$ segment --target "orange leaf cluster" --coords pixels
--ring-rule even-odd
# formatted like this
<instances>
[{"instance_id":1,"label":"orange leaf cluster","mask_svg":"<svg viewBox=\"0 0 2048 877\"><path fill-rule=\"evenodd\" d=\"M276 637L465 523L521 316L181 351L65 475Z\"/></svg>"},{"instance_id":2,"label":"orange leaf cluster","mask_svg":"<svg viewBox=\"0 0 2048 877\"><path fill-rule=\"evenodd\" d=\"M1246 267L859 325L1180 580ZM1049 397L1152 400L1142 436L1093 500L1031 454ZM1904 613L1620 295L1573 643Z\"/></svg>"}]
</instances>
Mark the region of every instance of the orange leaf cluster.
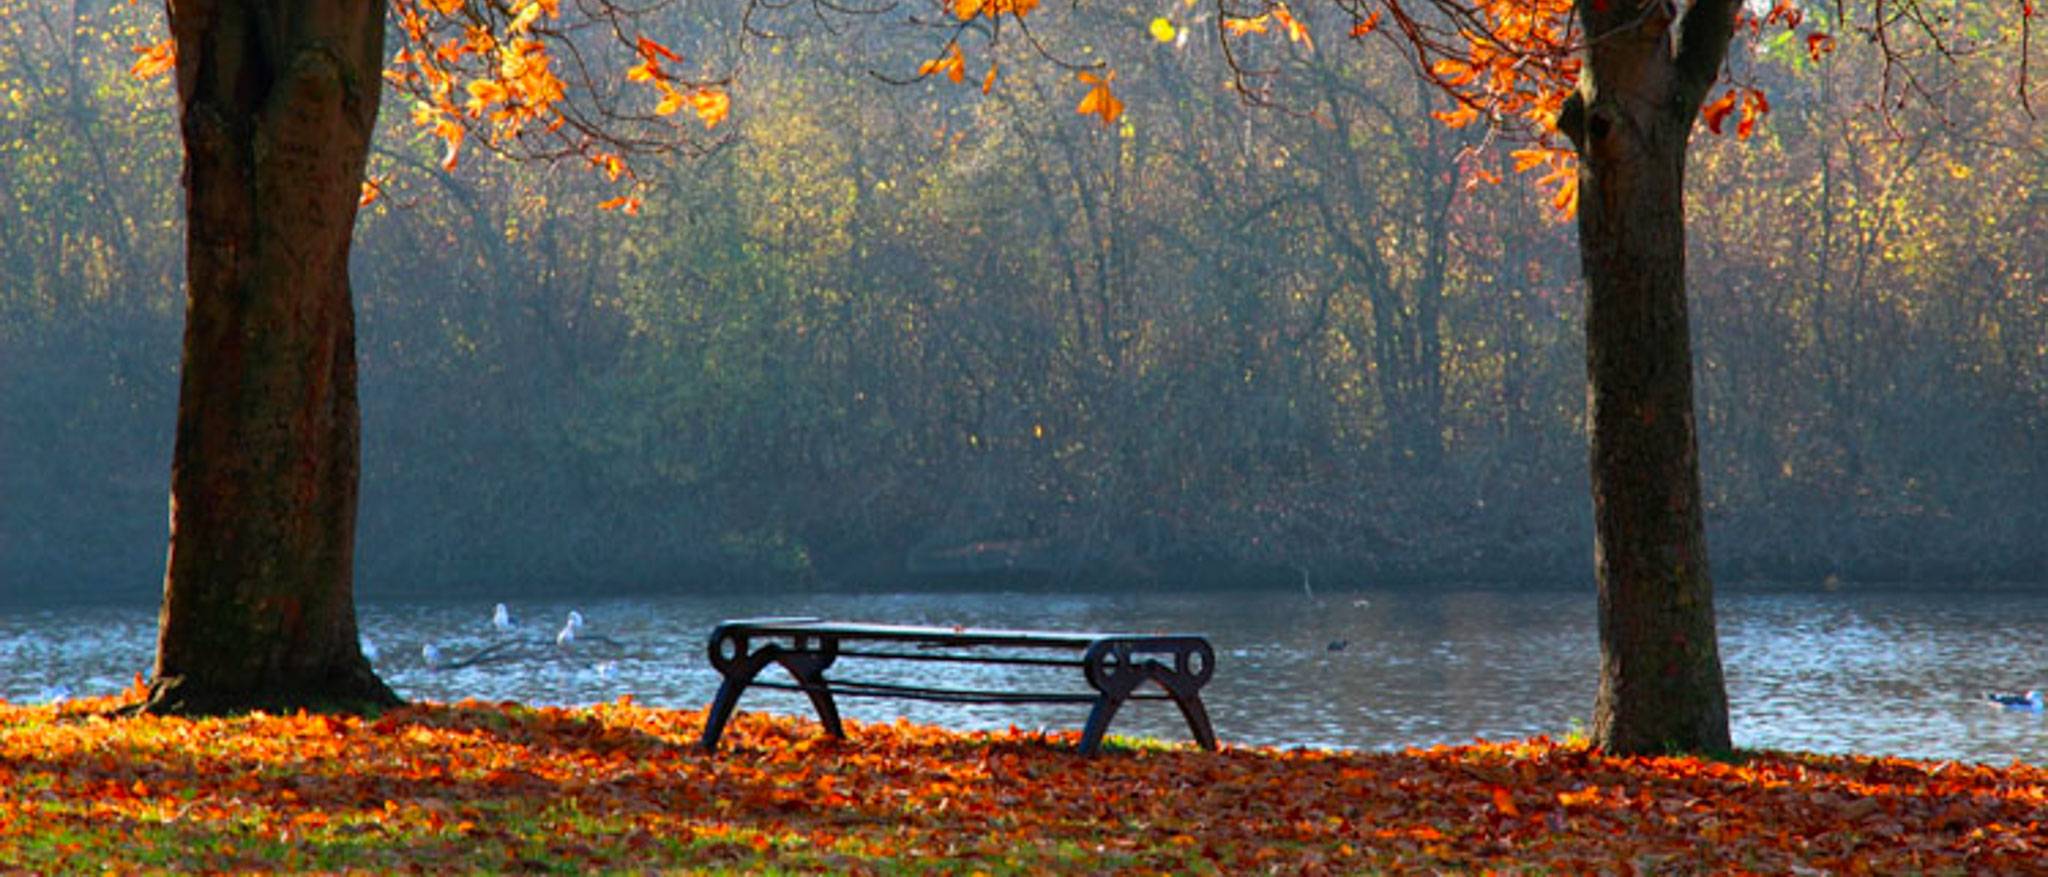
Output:
<instances>
[{"instance_id":1,"label":"orange leaf cluster","mask_svg":"<svg viewBox=\"0 0 2048 877\"><path fill-rule=\"evenodd\" d=\"M486 8L472 6L462 0L393 0L394 14L404 39L385 76L415 98L411 119L429 137L445 145L441 166L452 171L470 134L482 136L493 149L512 153L583 156L613 181L633 176L622 157L605 151L606 135L593 129L588 114L579 114L575 128L566 112L568 87L556 72L556 47L575 26L550 25L562 15L561 0L512 0ZM645 83L654 93L653 117L667 117L687 109L707 130L722 124L731 112L731 96L717 83L693 82L675 75L664 65L681 63L681 55L647 36L625 44L637 60L623 72L627 82ZM552 148L535 148L533 135L554 135ZM635 198L604 202L612 208L639 204Z\"/></svg>"},{"instance_id":2,"label":"orange leaf cluster","mask_svg":"<svg viewBox=\"0 0 2048 877\"><path fill-rule=\"evenodd\" d=\"M564 123L556 105L566 98L565 85L554 71L552 54L533 30L542 17L559 17L559 0L514 0L510 7L511 17L499 32L460 15L465 5L457 0L394 0L394 10L407 43L394 56L385 77L402 86L420 85L426 99L412 113L415 124L446 145L442 167L451 170L456 166L470 119L484 124L492 143L504 143L522 135L531 125L554 131ZM460 23L459 37L436 22ZM467 98L458 104L454 96L458 85Z\"/></svg>"},{"instance_id":3,"label":"orange leaf cluster","mask_svg":"<svg viewBox=\"0 0 2048 877\"><path fill-rule=\"evenodd\" d=\"M1460 31L1464 54L1439 57L1430 65L1429 75L1455 98L1457 107L1436 117L1456 128L1484 118L1496 123L1521 122L1531 130L1546 131L1553 123L1565 100L1577 84L1580 62L1573 51L1576 38L1572 0L1483 0L1474 7L1474 18L1485 27Z\"/></svg>"},{"instance_id":4,"label":"orange leaf cluster","mask_svg":"<svg viewBox=\"0 0 2048 877\"><path fill-rule=\"evenodd\" d=\"M1722 135L1726 118L1740 110L1735 130L1736 138L1746 140L1753 134L1757 123L1769 112L1770 106L1765 94L1759 89L1747 87L1732 88L1720 98L1705 105L1701 110L1701 117L1712 133Z\"/></svg>"},{"instance_id":5,"label":"orange leaf cluster","mask_svg":"<svg viewBox=\"0 0 2048 877\"><path fill-rule=\"evenodd\" d=\"M1561 217L1575 216L1579 191L1577 154L1569 148L1548 144L1539 144L1510 152L1516 174L1541 170L1545 173L1534 182L1538 188L1550 191L1552 209Z\"/></svg>"},{"instance_id":6,"label":"orange leaf cluster","mask_svg":"<svg viewBox=\"0 0 2048 877\"><path fill-rule=\"evenodd\" d=\"M1039 0L946 0L945 8L960 21L967 21L977 17L984 17L993 20L1006 14L1021 19L1036 9Z\"/></svg>"},{"instance_id":7,"label":"orange leaf cluster","mask_svg":"<svg viewBox=\"0 0 2048 877\"><path fill-rule=\"evenodd\" d=\"M640 708L628 702L576 710L475 703L409 707L374 718L257 715L224 719L104 718L105 700L37 708L0 707L0 860L26 870L63 870L84 860L117 871L605 871L622 869L892 873L939 861L962 873L1349 873L1370 872L1719 873L2032 873L2048 852L2048 770L1768 753L1730 762L1677 758L1617 758L1543 739L1389 753L1145 746L1087 760L1071 753L1074 734L954 733L916 725L851 723L849 741L821 737L812 721L743 713L716 755L694 749L704 713Z\"/></svg>"}]
</instances>

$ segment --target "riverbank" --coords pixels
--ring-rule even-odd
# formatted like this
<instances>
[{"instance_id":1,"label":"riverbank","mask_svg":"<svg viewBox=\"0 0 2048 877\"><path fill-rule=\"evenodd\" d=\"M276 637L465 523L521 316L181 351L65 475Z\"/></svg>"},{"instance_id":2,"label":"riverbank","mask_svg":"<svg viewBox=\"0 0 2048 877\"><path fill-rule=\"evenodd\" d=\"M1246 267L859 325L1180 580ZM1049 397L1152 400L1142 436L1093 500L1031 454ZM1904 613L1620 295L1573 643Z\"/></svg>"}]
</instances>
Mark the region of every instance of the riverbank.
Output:
<instances>
[{"instance_id":1,"label":"riverbank","mask_svg":"<svg viewBox=\"0 0 2048 877\"><path fill-rule=\"evenodd\" d=\"M0 862L30 871L271 869L297 871L689 869L853 873L1202 873L1502 870L1512 873L1799 871L2024 873L2048 860L2048 769L1766 753L1731 761L1611 758L1547 739L1380 753L1230 748L1219 754L1136 742L1092 761L1069 754L1070 735L962 734L912 724L853 724L850 741L822 739L808 720L744 713L714 757L693 749L703 713L614 704L582 709L533 709L511 704L420 705L370 719L305 716L195 720L99 717L116 702L106 699L40 707L0 706Z\"/></svg>"}]
</instances>

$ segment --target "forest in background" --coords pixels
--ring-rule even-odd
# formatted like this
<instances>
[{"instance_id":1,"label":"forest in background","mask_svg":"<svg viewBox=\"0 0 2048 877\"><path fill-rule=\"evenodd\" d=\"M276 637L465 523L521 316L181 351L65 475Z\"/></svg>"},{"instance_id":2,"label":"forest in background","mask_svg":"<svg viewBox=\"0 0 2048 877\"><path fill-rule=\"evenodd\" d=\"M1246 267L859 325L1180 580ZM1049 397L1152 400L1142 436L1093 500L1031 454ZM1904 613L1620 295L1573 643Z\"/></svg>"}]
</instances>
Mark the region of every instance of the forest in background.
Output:
<instances>
[{"instance_id":1,"label":"forest in background","mask_svg":"<svg viewBox=\"0 0 2048 877\"><path fill-rule=\"evenodd\" d=\"M1427 114L1445 107L1385 46L1335 41L1287 58L1272 110L1245 107L1196 8L1172 4L1194 39L1155 41L1152 9L1100 10L1093 33L1045 35L1116 59L1126 116L1109 128L1075 114L1073 75L1050 64L1008 63L990 95L943 78L890 86L870 74L910 75L943 39L740 38L731 23L676 17L679 49L738 69L730 143L705 158L652 165L640 216L595 209L617 189L583 167L504 164L472 153L451 173L392 99L371 170L384 192L362 217L355 254L364 426L358 592L372 596L596 588L897 587L962 581L1181 587L1201 584L1587 581L1590 573L1579 280L1571 229L1480 127L1448 128ZM1763 31L1732 66L1775 107L1748 138L1697 133L1689 220L1709 539L1720 580L2040 580L2048 565L2048 128L2002 88L1949 91L1948 123L1871 112L1880 73L1854 38L1817 63L1799 41ZM153 8L0 1L0 598L154 593L161 581L182 303L179 156L169 87L128 76L134 46L155 41ZM2012 82L2018 56L1994 51L1963 62L1979 82ZM1475 167L1505 179L1472 186Z\"/></svg>"}]
</instances>

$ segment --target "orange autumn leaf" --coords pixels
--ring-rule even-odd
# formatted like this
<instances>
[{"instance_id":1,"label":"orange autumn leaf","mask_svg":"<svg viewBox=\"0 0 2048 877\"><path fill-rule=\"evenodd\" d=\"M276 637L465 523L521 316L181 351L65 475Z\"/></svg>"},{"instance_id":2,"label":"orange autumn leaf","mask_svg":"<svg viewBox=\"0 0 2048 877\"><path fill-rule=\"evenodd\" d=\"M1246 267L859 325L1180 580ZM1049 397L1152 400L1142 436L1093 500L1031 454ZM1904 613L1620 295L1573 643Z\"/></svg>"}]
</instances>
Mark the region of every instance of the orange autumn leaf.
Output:
<instances>
[{"instance_id":1,"label":"orange autumn leaf","mask_svg":"<svg viewBox=\"0 0 2048 877\"><path fill-rule=\"evenodd\" d=\"M939 57L925 61L918 70L918 74L921 78L938 72L957 84L964 82L964 57L959 43L956 41L949 44L946 53Z\"/></svg>"},{"instance_id":2,"label":"orange autumn leaf","mask_svg":"<svg viewBox=\"0 0 2048 877\"><path fill-rule=\"evenodd\" d=\"M1006 14L1019 18L1023 18L1035 9L1040 0L946 0L946 6L958 20L965 21L981 16L994 19Z\"/></svg>"},{"instance_id":3,"label":"orange autumn leaf","mask_svg":"<svg viewBox=\"0 0 2048 877\"><path fill-rule=\"evenodd\" d=\"M471 82L465 87L471 97L466 107L471 116L479 116L492 105L505 102L512 96L512 92L502 83L491 80L478 79Z\"/></svg>"},{"instance_id":4,"label":"orange autumn leaf","mask_svg":"<svg viewBox=\"0 0 2048 877\"><path fill-rule=\"evenodd\" d=\"M1562 805L1568 808L1588 807L1598 805L1601 799L1601 788L1597 785L1590 785L1581 789L1557 792L1554 797Z\"/></svg>"},{"instance_id":5,"label":"orange autumn leaf","mask_svg":"<svg viewBox=\"0 0 2048 877\"><path fill-rule=\"evenodd\" d=\"M1461 104L1450 111L1432 111L1430 115L1450 128L1463 128L1479 118L1479 113L1475 108L1467 104Z\"/></svg>"},{"instance_id":6,"label":"orange autumn leaf","mask_svg":"<svg viewBox=\"0 0 2048 877\"><path fill-rule=\"evenodd\" d=\"M358 209L367 207L375 202L382 194L382 183L374 178L366 178L361 184L358 205Z\"/></svg>"},{"instance_id":7,"label":"orange autumn leaf","mask_svg":"<svg viewBox=\"0 0 2048 877\"><path fill-rule=\"evenodd\" d=\"M1497 785L1490 788L1491 797L1495 808L1500 814L1510 817L1520 817L1520 812L1516 805L1512 794L1507 788Z\"/></svg>"},{"instance_id":8,"label":"orange autumn leaf","mask_svg":"<svg viewBox=\"0 0 2048 877\"><path fill-rule=\"evenodd\" d=\"M165 74L175 66L176 56L174 40L168 37L154 45L135 47L134 50L139 56L128 72L135 78L146 80Z\"/></svg>"},{"instance_id":9,"label":"orange autumn leaf","mask_svg":"<svg viewBox=\"0 0 2048 877\"><path fill-rule=\"evenodd\" d=\"M1518 173L1527 171L1539 165L1544 163L1550 159L1550 150L1541 148L1514 149L1510 154L1514 161L1514 171Z\"/></svg>"},{"instance_id":10,"label":"orange autumn leaf","mask_svg":"<svg viewBox=\"0 0 2048 877\"><path fill-rule=\"evenodd\" d=\"M1243 17L1224 15L1220 20L1222 28L1231 35L1241 36L1252 33L1267 33L1270 15L1262 15L1255 17Z\"/></svg>"},{"instance_id":11,"label":"orange autumn leaf","mask_svg":"<svg viewBox=\"0 0 2048 877\"><path fill-rule=\"evenodd\" d=\"M1077 74L1077 80L1092 86L1076 106L1076 113L1083 115L1098 115L1105 126L1114 124L1122 114L1124 106L1122 101L1113 95L1109 84L1115 77L1115 71L1108 71L1099 76L1090 71L1082 71Z\"/></svg>"},{"instance_id":12,"label":"orange autumn leaf","mask_svg":"<svg viewBox=\"0 0 2048 877\"><path fill-rule=\"evenodd\" d=\"M624 160L620 156L609 153L597 153L587 156L587 160L605 174L608 180L617 181L627 170Z\"/></svg>"},{"instance_id":13,"label":"orange autumn leaf","mask_svg":"<svg viewBox=\"0 0 2048 877\"><path fill-rule=\"evenodd\" d=\"M1736 135L1739 140L1745 140L1753 134L1756 125L1770 109L1768 101L1763 92L1757 89L1747 89L1743 94L1740 117L1736 130Z\"/></svg>"},{"instance_id":14,"label":"orange autumn leaf","mask_svg":"<svg viewBox=\"0 0 2048 877\"><path fill-rule=\"evenodd\" d=\"M998 65L992 61L981 85L981 90L982 94L987 95L991 93L998 76Z\"/></svg>"},{"instance_id":15,"label":"orange autumn leaf","mask_svg":"<svg viewBox=\"0 0 2048 877\"><path fill-rule=\"evenodd\" d=\"M1730 90L1724 96L1702 108L1701 114L1711 132L1718 135L1722 133L1722 127L1726 119L1736 108L1737 94L1736 90Z\"/></svg>"},{"instance_id":16,"label":"orange autumn leaf","mask_svg":"<svg viewBox=\"0 0 2048 877\"><path fill-rule=\"evenodd\" d=\"M1383 14L1380 10L1376 10L1367 17L1354 23L1348 34L1353 38L1361 38L1373 32L1377 27Z\"/></svg>"},{"instance_id":17,"label":"orange autumn leaf","mask_svg":"<svg viewBox=\"0 0 2048 877\"><path fill-rule=\"evenodd\" d=\"M1805 42L1808 54L1813 62L1818 62L1833 52L1836 46L1836 40L1831 34L1817 32L1807 35Z\"/></svg>"},{"instance_id":18,"label":"orange autumn leaf","mask_svg":"<svg viewBox=\"0 0 2048 877\"><path fill-rule=\"evenodd\" d=\"M444 154L439 164L442 170L452 172L457 166L461 144L464 138L464 132L459 126L438 130L443 138L446 145Z\"/></svg>"},{"instance_id":19,"label":"orange autumn leaf","mask_svg":"<svg viewBox=\"0 0 2048 877\"><path fill-rule=\"evenodd\" d=\"M1313 49L1313 43L1306 27L1294 17L1285 2L1275 3L1271 11L1274 20L1280 24L1289 41L1301 43L1307 48Z\"/></svg>"},{"instance_id":20,"label":"orange autumn leaf","mask_svg":"<svg viewBox=\"0 0 2048 877\"><path fill-rule=\"evenodd\" d=\"M636 47L639 53L644 59L651 60L658 56L671 62L678 62L682 60L681 56L664 45L645 35L637 37Z\"/></svg>"}]
</instances>

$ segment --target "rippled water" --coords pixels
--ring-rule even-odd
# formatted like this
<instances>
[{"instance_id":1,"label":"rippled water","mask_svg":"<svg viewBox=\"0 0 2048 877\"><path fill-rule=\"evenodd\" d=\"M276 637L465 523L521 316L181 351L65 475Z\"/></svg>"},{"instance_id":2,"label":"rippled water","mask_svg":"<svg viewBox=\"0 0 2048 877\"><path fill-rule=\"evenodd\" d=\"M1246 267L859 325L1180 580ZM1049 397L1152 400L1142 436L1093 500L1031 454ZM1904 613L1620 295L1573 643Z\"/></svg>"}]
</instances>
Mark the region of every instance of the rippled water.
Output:
<instances>
[{"instance_id":1,"label":"rippled water","mask_svg":"<svg viewBox=\"0 0 2048 877\"><path fill-rule=\"evenodd\" d=\"M420 655L425 642L456 658L498 641L486 603L375 603L362 606L361 620L385 678L406 697L584 704L631 694L642 704L696 707L709 701L718 679L705 660L705 635L720 618L795 614L904 623L1108 630L1207 632L1218 651L1218 673L1204 693L1220 737L1242 743L1379 748L1568 732L1589 714L1598 660L1590 592L1475 590L1449 593L1383 592L1298 594L1246 592L1175 595L912 594L857 596L771 594L515 604L527 657L456 670L429 668ZM1735 593L1720 598L1721 633L1737 744L1749 747L2048 763L2048 722L2040 715L2000 710L1981 701L1980 691L2048 686L2048 594ZM155 621L153 606L0 611L0 697L30 701L57 684L81 695L118 691L149 664ZM849 717L877 722L899 716L961 728L1079 728L1085 705L970 706L850 699L841 706ZM1074 671L892 663L874 669L892 680L990 688L1055 687L1078 684ZM1113 731L1183 738L1186 729L1170 704L1134 702L1119 715ZM749 692L741 707L808 713L801 696L765 690ZM550 645L571 608L587 617L583 640L566 658Z\"/></svg>"}]
</instances>

